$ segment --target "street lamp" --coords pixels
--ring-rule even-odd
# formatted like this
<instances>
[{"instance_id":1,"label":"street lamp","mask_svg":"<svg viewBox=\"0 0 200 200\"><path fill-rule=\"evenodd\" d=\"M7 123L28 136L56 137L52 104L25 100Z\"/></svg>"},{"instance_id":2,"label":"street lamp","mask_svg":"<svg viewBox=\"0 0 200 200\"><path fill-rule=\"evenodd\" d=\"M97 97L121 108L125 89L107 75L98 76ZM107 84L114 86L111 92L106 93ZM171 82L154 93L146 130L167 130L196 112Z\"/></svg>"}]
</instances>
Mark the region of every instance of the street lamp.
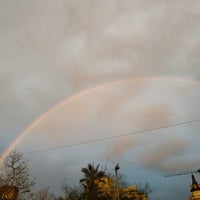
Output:
<instances>
[{"instance_id":1,"label":"street lamp","mask_svg":"<svg viewBox=\"0 0 200 200\"><path fill-rule=\"evenodd\" d=\"M116 166L115 165L115 169L116 183L116 188L117 200L119 200L119 192L118 179L118 170L120 169L119 164L118 162Z\"/></svg>"}]
</instances>

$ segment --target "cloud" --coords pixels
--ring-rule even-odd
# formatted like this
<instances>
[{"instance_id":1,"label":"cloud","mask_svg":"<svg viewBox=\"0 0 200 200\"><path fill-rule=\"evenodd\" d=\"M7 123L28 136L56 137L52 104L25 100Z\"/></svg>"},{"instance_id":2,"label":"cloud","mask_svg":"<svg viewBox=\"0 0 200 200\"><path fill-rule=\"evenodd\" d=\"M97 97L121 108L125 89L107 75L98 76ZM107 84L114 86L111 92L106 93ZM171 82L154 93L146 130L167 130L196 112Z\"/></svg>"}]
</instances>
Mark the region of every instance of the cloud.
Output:
<instances>
[{"instance_id":1,"label":"cloud","mask_svg":"<svg viewBox=\"0 0 200 200\"><path fill-rule=\"evenodd\" d=\"M1 93L2 95L1 106L5 113L3 117L6 121L10 121L17 125L17 117L12 114L10 110L16 113L20 112L25 114L20 122L24 124L17 129L22 129L37 117L63 99L86 87L108 81L130 77L157 75L162 75L183 76L198 79L199 72L196 66L198 62L198 52L199 46L198 37L199 33L198 22L198 5L192 5L185 0L179 10L179 3L175 2L171 5L170 1L163 2L153 1L149 2L145 1L140 2L138 1L130 2L110 1L106 3L106 8L103 2L93 2L87 1L83 3L71 1L66 2L64 1L47 3L35 2L27 2L21 1L17 5L9 5L9 3L2 3L1 22L0 22L3 27L1 34L1 72L3 78L1 80ZM4 132L12 132L6 126ZM10 6L10 12L4 11ZM29 116L29 113L35 113L35 116ZM23 112L20 110L28 111L30 112ZM28 119L23 121L24 118Z\"/></svg>"},{"instance_id":2,"label":"cloud","mask_svg":"<svg viewBox=\"0 0 200 200\"><path fill-rule=\"evenodd\" d=\"M108 157L113 159L111 160L117 160L124 156L124 155L128 150L133 148L134 144L134 141L129 139L130 138L121 138L120 140L114 141L108 146L107 147L105 151L107 156Z\"/></svg>"},{"instance_id":3,"label":"cloud","mask_svg":"<svg viewBox=\"0 0 200 200\"><path fill-rule=\"evenodd\" d=\"M200 4L196 1L192 3L186 0L180 1L137 0L133 1L125 0L96 1L88 0L82 2L73 0L65 1L27 1L21 0L16 3L5 1L0 1L0 25L1 29L0 38L0 72L1 76L0 85L1 98L0 105L1 112L0 123L1 142L5 148L30 124L40 116L60 102L88 88L104 83L130 78L149 76L163 76L171 78L176 77L198 81L200 72L198 67L200 42L199 41L199 12ZM89 94L61 108L31 130L28 136L21 142L21 146L28 151L33 149L59 145L94 139L152 128L176 122L185 121L199 117L198 109L199 105L199 85L187 82L170 81L149 81L142 83L128 84L109 88ZM106 143L92 144L79 151L88 150L82 155L84 162L100 158L106 151L115 158L119 156L121 160L131 162L130 156L134 157L134 162L146 167L152 167L169 170L177 169L181 166L194 167L198 166L198 133L198 126L190 125L190 126L161 131L165 136L168 130L171 136L174 132L182 133L174 138L167 137L166 141L158 136L160 132L156 134L134 135L134 140L126 138ZM82 162L77 152L73 151L76 167ZM57 174L58 168L51 167L50 174L61 177L61 173ZM41 175L40 170L37 166L35 174ZM42 176L48 183L49 173L46 177ZM44 169L48 166L45 164L40 167ZM95 151L90 150L95 147Z\"/></svg>"},{"instance_id":4,"label":"cloud","mask_svg":"<svg viewBox=\"0 0 200 200\"><path fill-rule=\"evenodd\" d=\"M138 116L135 120L135 124L137 124L137 126L144 128L142 129L147 129L153 127L158 127L164 125L166 125L170 123L170 118L173 114L172 108L167 104L165 104L161 102L160 104L158 103L154 104L150 104L147 106L144 105L144 106L139 107L136 111L137 116Z\"/></svg>"},{"instance_id":5,"label":"cloud","mask_svg":"<svg viewBox=\"0 0 200 200\"><path fill-rule=\"evenodd\" d=\"M164 170L176 169L173 167L179 167L179 169L183 167L182 166L179 161L184 154L187 150L191 144L190 143L187 139L181 136L177 136L176 134L173 134L173 138L172 136L168 137L165 137L165 139L161 139L157 142L154 142L153 145L150 144L145 147L144 146L144 151L141 152L138 157L140 162L142 166L153 168L156 168ZM188 162L185 160L184 164ZM172 163L174 162L175 164Z\"/></svg>"}]
</instances>

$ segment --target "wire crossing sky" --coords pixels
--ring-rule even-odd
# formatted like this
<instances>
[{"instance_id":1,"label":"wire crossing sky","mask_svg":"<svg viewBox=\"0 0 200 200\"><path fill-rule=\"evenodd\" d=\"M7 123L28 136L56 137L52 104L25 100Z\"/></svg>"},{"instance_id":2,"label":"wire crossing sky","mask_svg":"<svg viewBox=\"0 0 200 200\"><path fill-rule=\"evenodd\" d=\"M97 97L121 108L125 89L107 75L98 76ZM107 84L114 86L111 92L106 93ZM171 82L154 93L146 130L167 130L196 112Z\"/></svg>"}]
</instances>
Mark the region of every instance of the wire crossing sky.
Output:
<instances>
[{"instance_id":1,"label":"wire crossing sky","mask_svg":"<svg viewBox=\"0 0 200 200\"><path fill-rule=\"evenodd\" d=\"M68 144L61 146L52 147L50 148L37 150L30 152L25 153L25 155L27 155L39 153L50 151L56 150L64 148L68 148L69 147L82 145L92 143L104 141L127 136L130 136L142 133L147 133L158 130L165 129L177 126L186 125L186 124L195 123L200 121L200 119L196 119L196 120L187 121L174 124L162 126L160 127L148 129L134 132L122 134L114 136L110 136L102 138L97 139L95 140L91 140L79 142L72 144Z\"/></svg>"}]
</instances>

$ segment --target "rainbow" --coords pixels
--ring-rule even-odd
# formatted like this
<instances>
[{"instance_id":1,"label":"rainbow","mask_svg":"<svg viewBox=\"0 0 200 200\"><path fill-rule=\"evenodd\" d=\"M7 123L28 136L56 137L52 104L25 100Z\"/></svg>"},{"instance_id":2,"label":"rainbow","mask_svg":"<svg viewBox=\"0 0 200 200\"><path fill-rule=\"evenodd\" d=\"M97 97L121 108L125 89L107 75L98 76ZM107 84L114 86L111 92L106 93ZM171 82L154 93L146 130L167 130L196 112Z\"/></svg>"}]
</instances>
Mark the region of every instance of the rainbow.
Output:
<instances>
[{"instance_id":1,"label":"rainbow","mask_svg":"<svg viewBox=\"0 0 200 200\"><path fill-rule=\"evenodd\" d=\"M171 81L188 83L193 84L199 84L199 81L192 80L188 79L179 78L175 77L176 78L169 77L163 76L165 77L159 76L161 77L146 77L132 78L122 79L104 83L102 84L96 85L90 88L84 89L86 90L81 91L59 103L42 115L40 116L21 133L19 135L9 146L0 157L0 165L5 158L15 147L29 132L46 118L51 114L61 107L75 100L76 99L81 97L87 94L95 91L101 89L108 87L117 85L126 84L134 82L145 81Z\"/></svg>"}]
</instances>

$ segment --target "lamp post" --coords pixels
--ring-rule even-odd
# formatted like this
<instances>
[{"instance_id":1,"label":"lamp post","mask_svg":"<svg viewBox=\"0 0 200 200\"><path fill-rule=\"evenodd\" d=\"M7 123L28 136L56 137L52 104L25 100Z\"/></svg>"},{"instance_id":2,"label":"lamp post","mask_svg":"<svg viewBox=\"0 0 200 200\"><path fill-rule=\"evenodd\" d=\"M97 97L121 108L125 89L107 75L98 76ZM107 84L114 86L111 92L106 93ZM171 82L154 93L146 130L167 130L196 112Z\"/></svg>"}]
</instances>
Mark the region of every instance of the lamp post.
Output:
<instances>
[{"instance_id":1,"label":"lamp post","mask_svg":"<svg viewBox=\"0 0 200 200\"><path fill-rule=\"evenodd\" d=\"M115 166L115 170L116 184L116 192L117 200L119 200L119 191L118 178L118 170L120 169L119 164L119 163Z\"/></svg>"}]
</instances>

